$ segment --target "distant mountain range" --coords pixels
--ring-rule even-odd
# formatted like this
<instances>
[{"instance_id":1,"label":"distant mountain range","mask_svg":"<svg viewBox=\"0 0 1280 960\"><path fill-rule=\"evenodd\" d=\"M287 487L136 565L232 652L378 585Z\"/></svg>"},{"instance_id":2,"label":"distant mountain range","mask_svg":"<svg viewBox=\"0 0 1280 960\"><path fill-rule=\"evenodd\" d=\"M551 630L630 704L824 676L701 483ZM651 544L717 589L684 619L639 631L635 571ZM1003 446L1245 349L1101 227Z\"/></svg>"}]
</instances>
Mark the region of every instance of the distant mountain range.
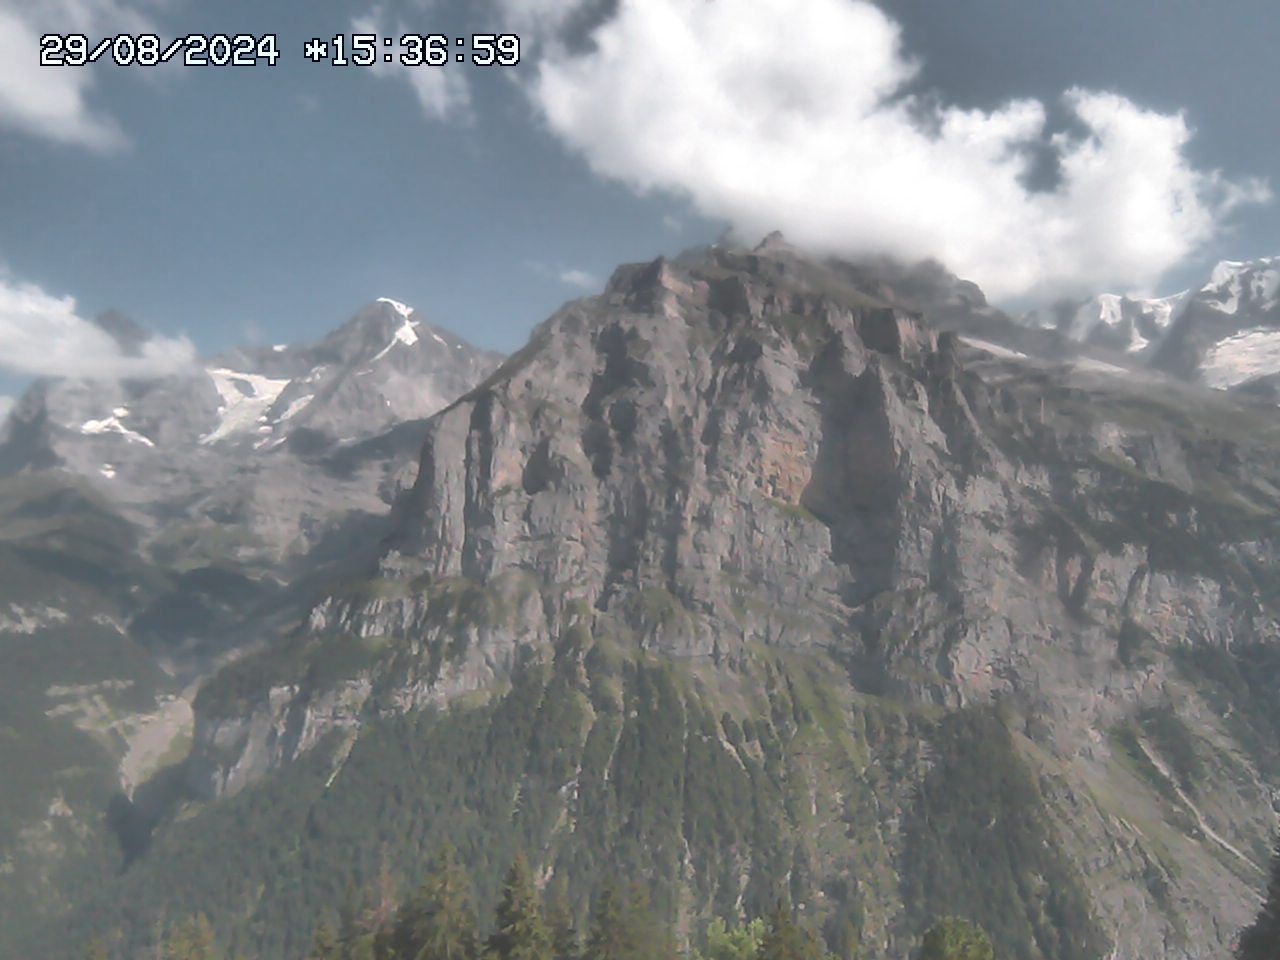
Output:
<instances>
[{"instance_id":1,"label":"distant mountain range","mask_svg":"<svg viewBox=\"0 0 1280 960\"><path fill-rule=\"evenodd\" d=\"M153 380L40 380L19 399L0 435L0 476L51 468L82 477L141 527L147 540L193 542L234 525L244 535L233 551L238 562L271 565L311 550L342 516L359 511L381 515L391 500L397 483L411 482L421 422L480 380L502 359L430 324L402 303L383 298L368 306L317 344L236 349L181 374ZM137 349L151 334L118 314L107 314L98 321L128 351Z\"/></svg>"},{"instance_id":2,"label":"distant mountain range","mask_svg":"<svg viewBox=\"0 0 1280 960\"><path fill-rule=\"evenodd\" d=\"M1027 315L1022 321L1030 326L1054 330L1070 339L1126 353L1155 369L1217 389L1257 386L1280 373L1280 256L1245 262L1221 261L1203 286L1160 299L1136 299L1106 293L1080 303L1066 303Z\"/></svg>"}]
</instances>

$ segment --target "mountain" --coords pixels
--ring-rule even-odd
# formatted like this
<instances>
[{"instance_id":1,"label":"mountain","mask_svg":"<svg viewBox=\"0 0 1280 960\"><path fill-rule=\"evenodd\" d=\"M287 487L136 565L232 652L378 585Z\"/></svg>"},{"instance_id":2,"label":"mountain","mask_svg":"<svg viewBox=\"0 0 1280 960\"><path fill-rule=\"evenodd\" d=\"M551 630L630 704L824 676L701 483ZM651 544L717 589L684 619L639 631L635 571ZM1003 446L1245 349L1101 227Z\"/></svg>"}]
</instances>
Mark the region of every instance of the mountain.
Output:
<instances>
[{"instance_id":1,"label":"mountain","mask_svg":"<svg viewBox=\"0 0 1280 960\"><path fill-rule=\"evenodd\" d=\"M51 380L37 382L17 403L0 438L0 473L9 474L56 466L87 479L147 530L157 551L180 549L191 555L191 541L208 540L208 551L271 564L314 548L340 511L380 512L396 480L404 480L405 455L392 467L381 454L389 443L407 455L418 446L392 433L405 424L424 419L491 371L500 358L427 323L401 303L384 299L373 303L316 345L237 349L182 374L159 379L115 382ZM144 342L147 334L116 314L101 321L123 345ZM231 524L238 527L243 540L235 544L217 543Z\"/></svg>"},{"instance_id":2,"label":"mountain","mask_svg":"<svg viewBox=\"0 0 1280 960\"><path fill-rule=\"evenodd\" d=\"M1158 299L1140 299L1104 294L1078 304L1065 303L1024 316L1023 323L1032 327L1055 330L1070 339L1139 356L1151 368L1219 390L1242 386L1270 397L1274 392L1272 381L1280 371L1280 256L1245 262L1221 261L1201 288Z\"/></svg>"},{"instance_id":3,"label":"mountain","mask_svg":"<svg viewBox=\"0 0 1280 960\"><path fill-rule=\"evenodd\" d=\"M1030 326L1058 331L1071 340L1091 344L1126 353L1141 353L1166 334L1173 320L1179 316L1189 297L1188 291L1163 298L1146 299L1107 294L1100 294L1080 304L1063 303L1034 311L1024 319Z\"/></svg>"},{"instance_id":4,"label":"mountain","mask_svg":"<svg viewBox=\"0 0 1280 960\"><path fill-rule=\"evenodd\" d=\"M181 765L193 739L192 702L203 678L246 649L270 645L306 609L313 579L324 580L381 538L397 485L411 483L428 416L489 373L500 359L430 325L401 304L379 300L316 345L240 349L167 379L112 382L42 380L31 387L0 430L0 768L23 776L0 776L0 928L15 936L110 880L146 844L152 822L187 796ZM152 334L117 313L97 319L129 355L141 352ZM0 937L0 955L13 955Z\"/></svg>"},{"instance_id":5,"label":"mountain","mask_svg":"<svg viewBox=\"0 0 1280 960\"><path fill-rule=\"evenodd\" d=\"M1021 328L938 267L891 269L810 259L774 238L755 250L716 248L618 269L602 295L566 305L485 380L426 421L417 477L396 501L378 550L319 597L291 632L224 667L200 689L180 808L151 818L130 866L34 935L51 956L72 955L93 931L122 951L144 950L159 917L205 912L230 948L272 957L301 956L315 919L362 885L420 878L431 852L447 838L470 865L484 914L515 851L582 917L605 876L644 878L656 909L687 937L710 915L762 914L785 894L836 948L873 958L902 956L937 916L965 916L985 928L1005 958L1221 957L1255 912L1265 873L1280 771L1277 522L1280 518L1280 429L1268 404L1101 362L1086 348L1055 356L1058 333Z\"/></svg>"}]
</instances>

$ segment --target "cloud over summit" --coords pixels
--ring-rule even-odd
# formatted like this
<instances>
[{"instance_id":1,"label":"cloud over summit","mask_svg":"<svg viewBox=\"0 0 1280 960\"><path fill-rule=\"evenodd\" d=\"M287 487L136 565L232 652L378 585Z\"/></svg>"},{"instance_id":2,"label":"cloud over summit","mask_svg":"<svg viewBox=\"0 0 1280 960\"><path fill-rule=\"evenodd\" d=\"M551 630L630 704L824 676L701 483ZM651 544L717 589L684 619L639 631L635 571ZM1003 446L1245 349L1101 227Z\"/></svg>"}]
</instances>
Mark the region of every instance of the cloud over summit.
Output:
<instances>
[{"instance_id":1,"label":"cloud over summit","mask_svg":"<svg viewBox=\"0 0 1280 960\"><path fill-rule=\"evenodd\" d=\"M1074 88L1062 97L1080 132L1049 133L1044 102L1018 98L990 111L929 103L907 91L919 68L907 54L898 24L867 0L806 0L802 15L792 0L620 0L614 15L597 28L587 49L548 44L529 93L554 134L584 156L595 173L646 190L682 193L705 216L726 219L748 239L779 227L794 241L820 251L849 256L885 254L911 259L933 257L982 284L993 297L1052 296L1109 288L1144 290L1219 234L1232 209L1269 198L1260 181L1236 182L1193 166L1184 151L1193 135L1184 117L1145 109L1120 94ZM1051 153L1062 176L1048 191L1029 188L1037 151ZM566 0L540 0L556 18L566 18Z\"/></svg>"},{"instance_id":2,"label":"cloud over summit","mask_svg":"<svg viewBox=\"0 0 1280 960\"><path fill-rule=\"evenodd\" d=\"M78 316L74 298L53 296L33 285L9 282L0 276L0 370L32 376L73 377L106 380L163 376L184 370L195 363L195 349L187 339L151 336L127 351L104 327Z\"/></svg>"}]
</instances>

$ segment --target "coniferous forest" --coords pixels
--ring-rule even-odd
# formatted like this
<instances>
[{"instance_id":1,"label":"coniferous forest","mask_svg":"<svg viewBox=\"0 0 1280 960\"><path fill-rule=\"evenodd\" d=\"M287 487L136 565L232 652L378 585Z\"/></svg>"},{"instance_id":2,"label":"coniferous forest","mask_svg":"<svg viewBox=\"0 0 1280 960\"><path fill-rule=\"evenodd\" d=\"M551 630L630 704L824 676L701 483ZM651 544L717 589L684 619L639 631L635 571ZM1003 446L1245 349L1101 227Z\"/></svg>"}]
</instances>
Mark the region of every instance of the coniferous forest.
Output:
<instances>
[{"instance_id":1,"label":"coniferous forest","mask_svg":"<svg viewBox=\"0 0 1280 960\"><path fill-rule=\"evenodd\" d=\"M517 856L506 874L496 908L485 928L473 908L470 878L452 846L443 847L423 883L397 902L394 880L385 870L372 890L353 891L339 915L320 918L306 960L664 960L687 955L688 960L857 960L857 944L846 940L837 952L783 899L767 915L732 924L714 918L686 948L674 928L657 915L644 884L607 881L598 893L584 924L578 924L569 906L555 891L539 892L534 873L524 856ZM995 960L991 941L982 929L961 918L942 918L926 932L915 955L916 960ZM156 960L251 960L240 953L233 957L220 948L210 922L199 913L157 930L154 946ZM96 938L86 947L85 960L108 960L107 948Z\"/></svg>"}]
</instances>

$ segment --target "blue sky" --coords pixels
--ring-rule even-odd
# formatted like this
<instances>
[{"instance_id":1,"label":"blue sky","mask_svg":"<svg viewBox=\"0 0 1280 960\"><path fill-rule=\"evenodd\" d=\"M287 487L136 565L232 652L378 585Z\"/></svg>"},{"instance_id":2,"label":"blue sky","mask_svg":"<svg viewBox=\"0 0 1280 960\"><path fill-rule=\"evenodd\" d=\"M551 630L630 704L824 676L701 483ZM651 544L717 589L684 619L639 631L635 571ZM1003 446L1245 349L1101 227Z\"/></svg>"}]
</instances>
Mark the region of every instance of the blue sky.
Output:
<instances>
[{"instance_id":1,"label":"blue sky","mask_svg":"<svg viewBox=\"0 0 1280 960\"><path fill-rule=\"evenodd\" d=\"M1280 184L1280 122L1274 104L1277 21L1261 0L1029 3L1012 0L888 0L876 7L859 0L425 0L265 3L242 0L0 0L0 168L0 394L13 393L30 374L63 372L53 357L77 350L76 322L113 307L205 354L239 343L317 339L375 296L394 296L480 345L510 351L559 303L597 288L615 265L710 241L732 226L749 240L776 226L815 249L850 255L877 252L939 257L1012 304L1105 288L1165 292L1202 278L1214 260L1280 254L1280 229L1265 187ZM93 37L122 32L278 34L281 57L276 67L39 67L35 39L42 32L83 32ZM351 32L358 21L381 33L520 32L525 55L519 67L368 68L306 62L305 40ZM1049 181L1024 191L1016 157L1033 155ZM39 349L47 330L69 338L64 352Z\"/></svg>"}]
</instances>

